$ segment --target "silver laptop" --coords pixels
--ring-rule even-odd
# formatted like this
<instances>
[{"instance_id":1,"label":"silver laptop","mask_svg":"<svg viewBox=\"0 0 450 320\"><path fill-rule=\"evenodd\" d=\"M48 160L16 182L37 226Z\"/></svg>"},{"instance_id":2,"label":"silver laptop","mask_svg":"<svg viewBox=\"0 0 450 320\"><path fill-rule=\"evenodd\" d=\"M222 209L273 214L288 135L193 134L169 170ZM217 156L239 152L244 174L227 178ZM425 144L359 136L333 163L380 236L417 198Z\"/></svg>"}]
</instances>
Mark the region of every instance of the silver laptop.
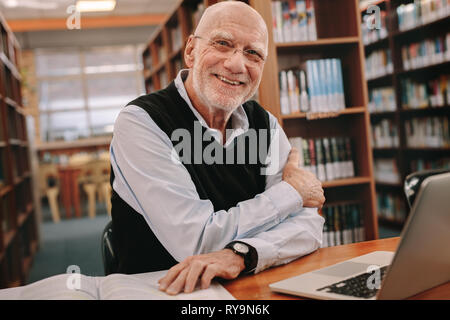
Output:
<instances>
[{"instance_id":1,"label":"silver laptop","mask_svg":"<svg viewBox=\"0 0 450 320\"><path fill-rule=\"evenodd\" d=\"M377 251L364 255L321 269L283 280L269 285L273 291L317 299L404 299L436 286L450 281L450 172L429 177L424 180L401 234L401 238L396 252Z\"/></svg>"}]
</instances>

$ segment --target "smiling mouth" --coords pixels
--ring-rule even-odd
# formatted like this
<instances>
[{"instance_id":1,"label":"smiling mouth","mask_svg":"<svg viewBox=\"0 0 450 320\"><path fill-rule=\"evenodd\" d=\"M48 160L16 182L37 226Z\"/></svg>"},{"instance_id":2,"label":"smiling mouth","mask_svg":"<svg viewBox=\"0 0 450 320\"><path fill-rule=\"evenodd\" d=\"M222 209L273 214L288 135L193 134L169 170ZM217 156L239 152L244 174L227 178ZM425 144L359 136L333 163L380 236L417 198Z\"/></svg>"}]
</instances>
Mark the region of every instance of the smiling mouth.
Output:
<instances>
[{"instance_id":1,"label":"smiling mouth","mask_svg":"<svg viewBox=\"0 0 450 320\"><path fill-rule=\"evenodd\" d=\"M214 76L223 82L230 85L237 86L245 84L243 83L245 82L230 80L220 75L216 74L214 74Z\"/></svg>"}]
</instances>

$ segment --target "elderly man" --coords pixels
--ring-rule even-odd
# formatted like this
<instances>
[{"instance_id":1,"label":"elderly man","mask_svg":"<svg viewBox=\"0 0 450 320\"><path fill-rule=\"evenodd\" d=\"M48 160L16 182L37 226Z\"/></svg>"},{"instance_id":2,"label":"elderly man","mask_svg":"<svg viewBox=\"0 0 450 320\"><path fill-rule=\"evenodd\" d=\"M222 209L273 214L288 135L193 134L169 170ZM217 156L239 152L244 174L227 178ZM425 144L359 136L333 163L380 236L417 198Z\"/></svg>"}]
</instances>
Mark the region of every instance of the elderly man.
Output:
<instances>
[{"instance_id":1,"label":"elderly man","mask_svg":"<svg viewBox=\"0 0 450 320\"><path fill-rule=\"evenodd\" d=\"M253 101L247 101L255 94L260 82L267 53L268 35L266 26L261 16L252 8L241 2L221 2L206 9L194 34L189 37L184 54L187 69L181 71L176 78L167 88L132 101L120 113L116 121L111 145L113 245L119 261L119 272L132 273L169 269L168 273L159 281L160 289L170 294L193 291L197 284L206 289L214 277L232 279L243 273L257 273L269 267L286 263L320 248L324 220L317 212L325 200L320 182L310 173L298 167L299 155L297 150L292 149L276 118ZM194 161L206 153L212 145L215 152L215 160L220 152L228 156L229 152L238 152L223 161ZM256 132L257 143L245 142L244 161L229 161L240 157L238 146L249 132ZM188 141L182 155L176 144L180 139L180 130L199 141ZM249 163L249 153L256 151L264 156L255 163ZM272 174L263 174L268 163L280 163ZM269 147L265 147L264 140L269 139Z\"/></svg>"}]
</instances>

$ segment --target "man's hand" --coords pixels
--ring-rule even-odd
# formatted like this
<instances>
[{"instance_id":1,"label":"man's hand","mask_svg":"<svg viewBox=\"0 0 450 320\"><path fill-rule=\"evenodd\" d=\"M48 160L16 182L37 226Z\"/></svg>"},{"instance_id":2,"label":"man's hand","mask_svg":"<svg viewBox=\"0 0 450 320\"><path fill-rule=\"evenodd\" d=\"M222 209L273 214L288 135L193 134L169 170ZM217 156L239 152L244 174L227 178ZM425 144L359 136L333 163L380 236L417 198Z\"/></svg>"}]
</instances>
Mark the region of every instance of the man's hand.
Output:
<instances>
[{"instance_id":1,"label":"man's hand","mask_svg":"<svg viewBox=\"0 0 450 320\"><path fill-rule=\"evenodd\" d=\"M287 162L283 170L282 179L295 188L298 193L302 196L304 207L310 207L321 208L325 201L324 193L321 182L316 177L314 174L299 167L299 152L296 148L292 148L289 155Z\"/></svg>"},{"instance_id":2,"label":"man's hand","mask_svg":"<svg viewBox=\"0 0 450 320\"><path fill-rule=\"evenodd\" d=\"M201 288L204 289L208 288L211 282L214 277L220 277L226 279L233 279L237 277L245 267L244 258L236 254L231 249L225 249L215 252L188 257L188 258L171 268L165 276L158 281L160 290L164 291L168 294L173 295L177 294L184 289L184 293L189 293L194 290L198 280L200 280Z\"/></svg>"}]
</instances>

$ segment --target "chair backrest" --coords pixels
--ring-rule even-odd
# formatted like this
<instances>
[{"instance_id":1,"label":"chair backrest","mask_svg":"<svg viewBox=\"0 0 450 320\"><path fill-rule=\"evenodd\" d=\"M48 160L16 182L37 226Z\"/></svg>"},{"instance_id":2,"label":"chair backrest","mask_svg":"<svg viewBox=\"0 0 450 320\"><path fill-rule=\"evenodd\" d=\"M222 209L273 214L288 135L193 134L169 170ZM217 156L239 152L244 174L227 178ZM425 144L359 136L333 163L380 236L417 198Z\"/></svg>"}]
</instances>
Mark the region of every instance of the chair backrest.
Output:
<instances>
[{"instance_id":1,"label":"chair backrest","mask_svg":"<svg viewBox=\"0 0 450 320\"><path fill-rule=\"evenodd\" d=\"M110 221L105 227L102 233L101 242L101 247L103 264L104 268L105 276L117 272L118 268L118 262L113 249L112 244L112 221Z\"/></svg>"},{"instance_id":2,"label":"chair backrest","mask_svg":"<svg viewBox=\"0 0 450 320\"><path fill-rule=\"evenodd\" d=\"M408 203L411 208L422 183L426 178L438 174L450 172L450 168L443 168L445 169L440 169L426 170L415 172L409 175L405 179L404 186L404 190Z\"/></svg>"}]
</instances>

